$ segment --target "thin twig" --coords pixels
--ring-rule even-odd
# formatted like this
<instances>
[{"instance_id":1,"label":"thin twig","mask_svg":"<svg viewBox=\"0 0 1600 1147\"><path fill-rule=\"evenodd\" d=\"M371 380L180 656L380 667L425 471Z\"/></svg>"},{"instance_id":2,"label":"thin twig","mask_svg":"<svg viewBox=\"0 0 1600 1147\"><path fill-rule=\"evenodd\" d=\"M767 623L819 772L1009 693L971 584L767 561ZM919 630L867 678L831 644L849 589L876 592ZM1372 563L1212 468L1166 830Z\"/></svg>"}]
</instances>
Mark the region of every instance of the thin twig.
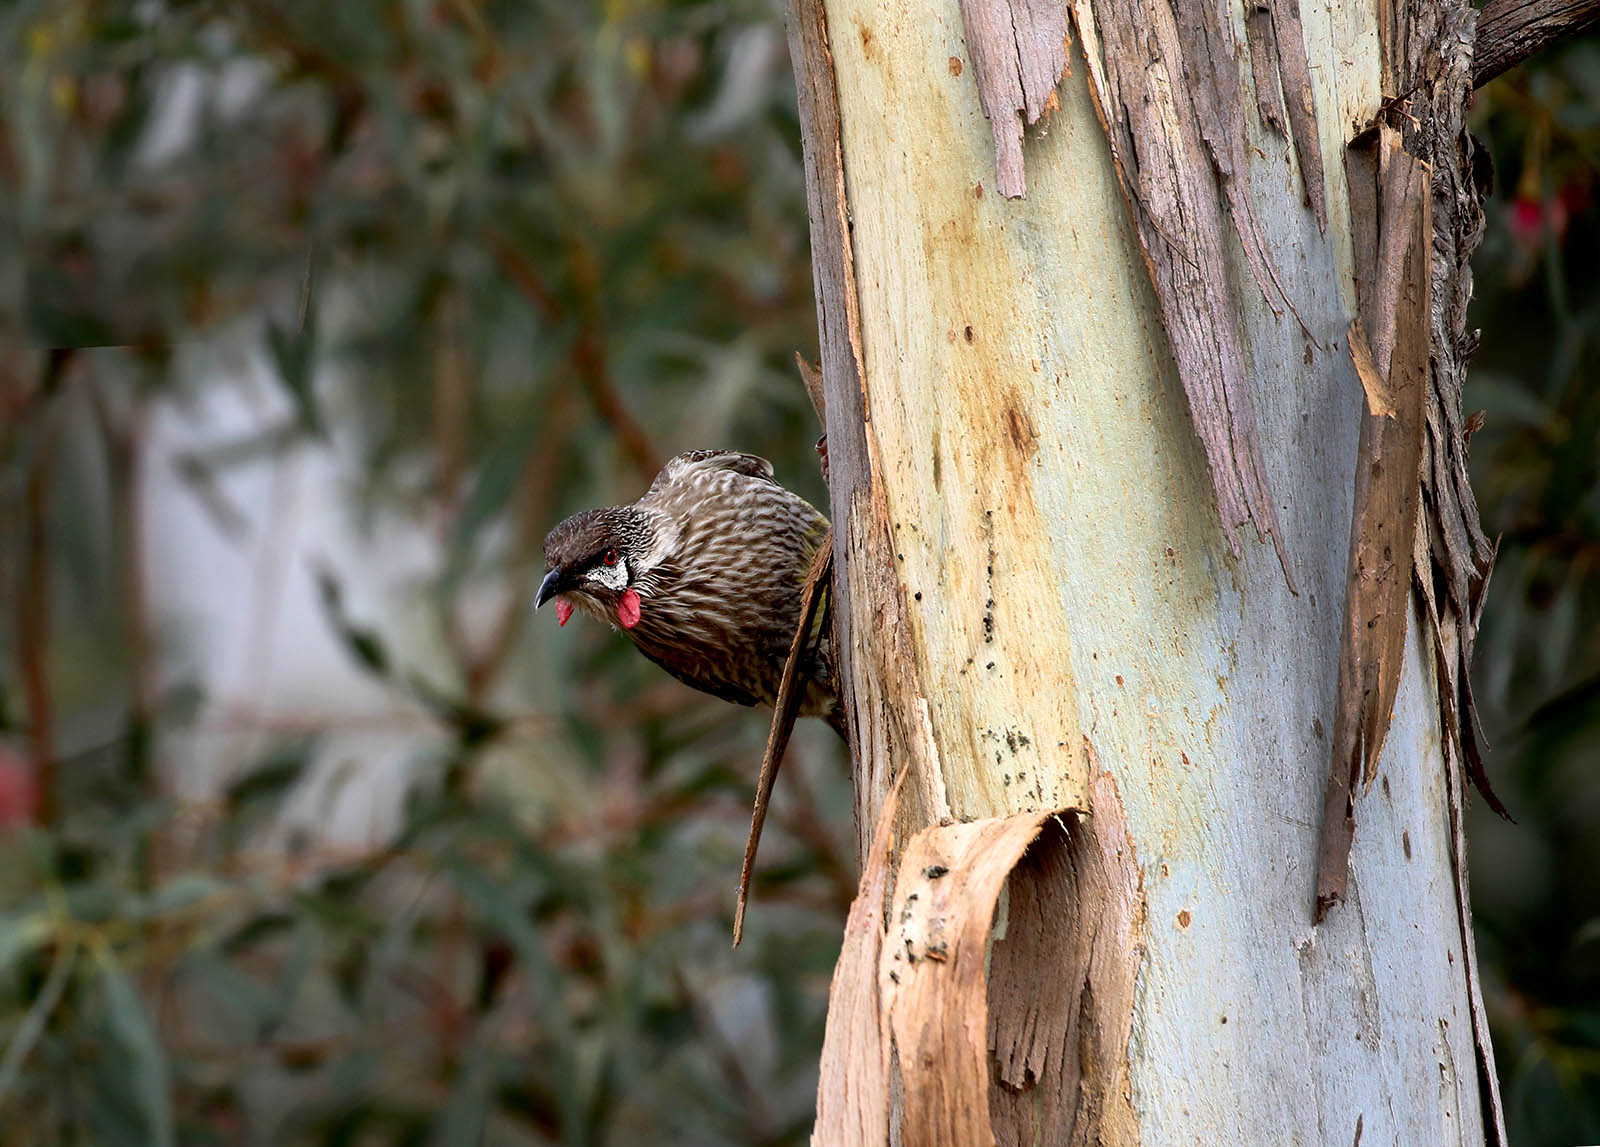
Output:
<instances>
[{"instance_id":1,"label":"thin twig","mask_svg":"<svg viewBox=\"0 0 1600 1147\"><path fill-rule=\"evenodd\" d=\"M77 954L76 944L64 944L58 952L45 982L13 1036L0 1063L0 1107L13 1086L30 1051L42 1033L49 1018L65 991Z\"/></svg>"},{"instance_id":2,"label":"thin twig","mask_svg":"<svg viewBox=\"0 0 1600 1147\"><path fill-rule=\"evenodd\" d=\"M54 742L54 707L48 668L51 633L51 589L49 508L54 464L53 453L59 418L59 410L47 407L41 412L24 493L23 529L27 540L20 589L15 602L19 666L26 708L39 824L53 826L57 816L57 765ZM53 351L46 372L46 380L59 379L58 357ZM54 381L46 381L41 390L53 390Z\"/></svg>"},{"instance_id":3,"label":"thin twig","mask_svg":"<svg viewBox=\"0 0 1600 1147\"><path fill-rule=\"evenodd\" d=\"M762 1143L771 1140L774 1121L762 1091L749 1076L738 1048L731 1044L723 1030L690 986L681 966L674 966L673 975L676 985L690 1012L691 1018L743 1104L749 1125L747 1129L749 1142Z\"/></svg>"},{"instance_id":4,"label":"thin twig","mask_svg":"<svg viewBox=\"0 0 1600 1147\"><path fill-rule=\"evenodd\" d=\"M642 478L654 479L662 463L650 437L622 400L610 374L604 350L598 303L598 273L592 253L580 246L573 247L573 276L584 296L579 315L578 330L572 349L573 367L603 420L609 424ZM545 284L530 261L505 240L492 239L496 260L506 277L548 322L559 322L567 318L567 310Z\"/></svg>"},{"instance_id":5,"label":"thin twig","mask_svg":"<svg viewBox=\"0 0 1600 1147\"><path fill-rule=\"evenodd\" d=\"M514 530L514 552L505 576L510 586L500 617L486 645L471 658L463 671L466 699L475 705L482 702L490 685L496 680L531 614L522 587L524 578L539 556L539 538L548 517L554 494L562 453L561 444L567 440L574 410L564 391L555 397L539 440L525 460L515 497Z\"/></svg>"},{"instance_id":6,"label":"thin twig","mask_svg":"<svg viewBox=\"0 0 1600 1147\"><path fill-rule=\"evenodd\" d=\"M813 557L802 592L801 618L793 639L775 703L772 723L761 767L748 839L742 866L733 927L733 947L740 945L754 864L777 773L803 699L816 642L827 627L814 625L832 569L833 538L831 526ZM801 674L803 663L809 672Z\"/></svg>"}]
</instances>

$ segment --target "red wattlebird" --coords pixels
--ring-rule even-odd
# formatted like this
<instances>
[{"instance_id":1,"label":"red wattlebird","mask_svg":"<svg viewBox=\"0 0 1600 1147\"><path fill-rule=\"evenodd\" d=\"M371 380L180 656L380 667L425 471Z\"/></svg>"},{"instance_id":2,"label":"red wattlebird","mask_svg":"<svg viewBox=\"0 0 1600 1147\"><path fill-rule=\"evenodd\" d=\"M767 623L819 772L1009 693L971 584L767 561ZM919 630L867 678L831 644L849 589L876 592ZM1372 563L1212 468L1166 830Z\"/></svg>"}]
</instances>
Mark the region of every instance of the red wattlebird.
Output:
<instances>
[{"instance_id":1,"label":"red wattlebird","mask_svg":"<svg viewBox=\"0 0 1600 1147\"><path fill-rule=\"evenodd\" d=\"M810 564L829 528L825 517L803 499L776 483L769 461L734 451L698 450L670 459L641 499L630 505L584 511L563 521L548 533L543 546L547 570L536 595L536 608L553 599L562 626L575 608L621 628L643 654L689 686L742 705L773 705L801 615L802 591ZM820 632L799 712L823 717L844 735L836 698L831 641Z\"/></svg>"}]
</instances>

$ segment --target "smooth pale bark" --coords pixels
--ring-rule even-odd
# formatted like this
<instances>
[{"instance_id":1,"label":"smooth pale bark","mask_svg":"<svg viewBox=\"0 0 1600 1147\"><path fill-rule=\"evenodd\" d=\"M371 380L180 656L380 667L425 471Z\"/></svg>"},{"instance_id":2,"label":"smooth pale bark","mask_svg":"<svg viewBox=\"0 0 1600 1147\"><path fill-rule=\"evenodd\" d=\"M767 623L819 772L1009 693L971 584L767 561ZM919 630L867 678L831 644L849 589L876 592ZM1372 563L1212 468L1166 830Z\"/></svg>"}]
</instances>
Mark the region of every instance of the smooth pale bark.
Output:
<instances>
[{"instance_id":1,"label":"smooth pale bark","mask_svg":"<svg viewBox=\"0 0 1600 1147\"><path fill-rule=\"evenodd\" d=\"M1347 902L1313 928L1311 909L1340 642L1361 389L1345 341L1355 304L1349 200L1341 158L1351 125L1370 122L1380 103L1376 16L1354 5L1302 9L1327 179L1328 234L1306 207L1288 142L1250 118L1251 195L1279 277L1306 328L1269 307L1241 259L1235 258L1265 467L1300 595L1291 595L1271 547L1247 542L1241 559L1230 556L1138 243L1074 45L1057 112L1025 141L1027 199L995 194L992 135L971 80L957 0L827 0L826 19L836 81L859 327L852 340L863 402L851 412L829 376L830 443L857 434L873 494L835 481L833 507L850 615L842 630L857 713L858 823L870 827L899 769L920 773L909 830L936 821L1088 806L1091 761L1115 781L1142 884L1146 921L1126 1057L1135 1129L1117 1128L1115 1142L1470 1144L1485 1136L1455 880L1433 656L1414 615L1396 710L1375 786L1360 799ZM849 567L882 541L892 552L894 579ZM867 679L887 666L900 676L886 686Z\"/></svg>"}]
</instances>

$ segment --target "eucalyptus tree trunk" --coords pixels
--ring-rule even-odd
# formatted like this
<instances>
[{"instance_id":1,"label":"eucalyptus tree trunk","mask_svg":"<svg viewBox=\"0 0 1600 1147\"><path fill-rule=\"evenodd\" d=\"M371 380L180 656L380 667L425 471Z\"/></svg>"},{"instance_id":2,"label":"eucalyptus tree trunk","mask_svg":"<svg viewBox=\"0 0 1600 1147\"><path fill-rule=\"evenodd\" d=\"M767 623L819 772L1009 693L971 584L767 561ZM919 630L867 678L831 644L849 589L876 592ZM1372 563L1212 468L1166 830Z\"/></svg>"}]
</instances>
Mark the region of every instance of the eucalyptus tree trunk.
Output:
<instances>
[{"instance_id":1,"label":"eucalyptus tree trunk","mask_svg":"<svg viewBox=\"0 0 1600 1147\"><path fill-rule=\"evenodd\" d=\"M1472 11L1452 0L1295 8L1294 1L1084 0L1069 10L1023 0L791 0L790 20L812 218L835 533L835 634L852 732L863 881L834 978L815 1139L820 1144L1243 1143L1479 1143L1503 1138L1466 907L1460 776L1476 761L1464 671L1490 558L1464 478L1460 396L1468 258L1481 225L1462 116L1471 81Z\"/></svg>"}]
</instances>

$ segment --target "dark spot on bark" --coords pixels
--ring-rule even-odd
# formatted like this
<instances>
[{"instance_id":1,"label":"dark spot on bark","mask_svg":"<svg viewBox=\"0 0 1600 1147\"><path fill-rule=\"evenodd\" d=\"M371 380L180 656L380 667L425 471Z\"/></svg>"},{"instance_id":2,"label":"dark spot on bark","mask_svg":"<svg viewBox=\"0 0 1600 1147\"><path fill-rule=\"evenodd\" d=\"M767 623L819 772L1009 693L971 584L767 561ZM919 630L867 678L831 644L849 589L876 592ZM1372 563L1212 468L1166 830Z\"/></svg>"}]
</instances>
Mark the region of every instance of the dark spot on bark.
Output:
<instances>
[{"instance_id":1,"label":"dark spot on bark","mask_svg":"<svg viewBox=\"0 0 1600 1147\"><path fill-rule=\"evenodd\" d=\"M914 600L921 602L923 594L919 591L914 594Z\"/></svg>"},{"instance_id":2,"label":"dark spot on bark","mask_svg":"<svg viewBox=\"0 0 1600 1147\"><path fill-rule=\"evenodd\" d=\"M1382 780L1382 789L1386 799L1392 799L1389 780L1386 774L1385 774Z\"/></svg>"},{"instance_id":3,"label":"dark spot on bark","mask_svg":"<svg viewBox=\"0 0 1600 1147\"><path fill-rule=\"evenodd\" d=\"M1008 406L1006 413L1008 433L1011 440L1016 449L1025 456L1030 456L1037 451L1037 435L1031 422L1025 414L1015 406Z\"/></svg>"},{"instance_id":4,"label":"dark spot on bark","mask_svg":"<svg viewBox=\"0 0 1600 1147\"><path fill-rule=\"evenodd\" d=\"M964 333L965 341L969 344L974 343L974 328L970 325L966 325Z\"/></svg>"},{"instance_id":5,"label":"dark spot on bark","mask_svg":"<svg viewBox=\"0 0 1600 1147\"><path fill-rule=\"evenodd\" d=\"M1408 831L1402 831L1402 846L1405 857L1408 861L1412 859L1412 848Z\"/></svg>"},{"instance_id":6,"label":"dark spot on bark","mask_svg":"<svg viewBox=\"0 0 1600 1147\"><path fill-rule=\"evenodd\" d=\"M947 866L940 864L935 864L925 868L923 873L924 877L931 880L941 878L947 874L949 870Z\"/></svg>"},{"instance_id":7,"label":"dark spot on bark","mask_svg":"<svg viewBox=\"0 0 1600 1147\"><path fill-rule=\"evenodd\" d=\"M995 666L995 662L990 661L986 663L986 669L993 670Z\"/></svg>"}]
</instances>

